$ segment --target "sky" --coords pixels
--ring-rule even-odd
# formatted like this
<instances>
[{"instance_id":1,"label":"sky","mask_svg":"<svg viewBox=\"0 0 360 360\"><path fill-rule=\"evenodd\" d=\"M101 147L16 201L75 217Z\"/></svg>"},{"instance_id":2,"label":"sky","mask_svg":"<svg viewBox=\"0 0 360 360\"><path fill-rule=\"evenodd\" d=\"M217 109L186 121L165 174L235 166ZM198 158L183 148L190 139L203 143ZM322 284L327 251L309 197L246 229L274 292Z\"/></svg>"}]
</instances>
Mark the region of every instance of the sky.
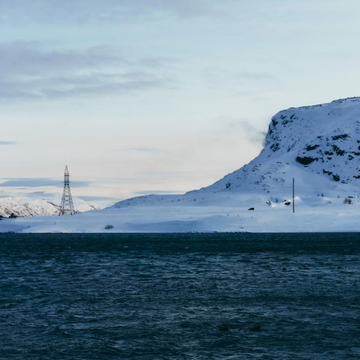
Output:
<instances>
[{"instance_id":1,"label":"sky","mask_svg":"<svg viewBox=\"0 0 360 360\"><path fill-rule=\"evenodd\" d=\"M247 0L0 0L0 196L19 194L33 197L37 194L57 194L60 202L64 166L69 166L74 196L97 202L103 207L121 199L152 193L181 193L209 185L252 160L260 152L271 117L281 109L328 102L336 99L359 95L360 73L359 20L360 4L359 0Z\"/></svg>"}]
</instances>

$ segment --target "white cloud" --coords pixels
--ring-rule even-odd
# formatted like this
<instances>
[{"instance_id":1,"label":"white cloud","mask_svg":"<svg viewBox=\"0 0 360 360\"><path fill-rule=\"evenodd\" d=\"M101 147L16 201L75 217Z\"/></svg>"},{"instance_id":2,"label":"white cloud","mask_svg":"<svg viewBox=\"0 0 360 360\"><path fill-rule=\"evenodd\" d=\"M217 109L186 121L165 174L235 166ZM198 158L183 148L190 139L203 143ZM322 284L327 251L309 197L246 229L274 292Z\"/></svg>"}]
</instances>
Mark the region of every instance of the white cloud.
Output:
<instances>
[{"instance_id":1,"label":"white cloud","mask_svg":"<svg viewBox=\"0 0 360 360\"><path fill-rule=\"evenodd\" d=\"M210 0L96 0L92 1L84 0L33 0L29 1L25 0L0 0L0 24L28 23L37 24L76 23L80 25L89 23L94 24L103 24L129 20L155 20L170 16L182 18L187 17L218 16L223 14L228 4L233 3L233 0L222 1Z\"/></svg>"},{"instance_id":2,"label":"white cloud","mask_svg":"<svg viewBox=\"0 0 360 360\"><path fill-rule=\"evenodd\" d=\"M63 180L58 180L46 178L16 178L14 179L5 179L5 182L0 183L0 187L24 187L28 188L39 187L63 187ZM72 187L85 187L90 186L90 182L86 181L72 181L71 184Z\"/></svg>"},{"instance_id":3,"label":"white cloud","mask_svg":"<svg viewBox=\"0 0 360 360\"><path fill-rule=\"evenodd\" d=\"M125 57L114 48L107 46L100 46L76 50L59 50L49 49L43 44L32 42L14 42L12 43L0 43L0 101L31 99L54 99L68 97L81 97L95 95L113 95L133 93L133 92L166 86L169 81L163 70L172 60L161 58L152 58L136 59Z\"/></svg>"},{"instance_id":4,"label":"white cloud","mask_svg":"<svg viewBox=\"0 0 360 360\"><path fill-rule=\"evenodd\" d=\"M3 145L14 145L18 143L14 141L4 141L0 140L0 146Z\"/></svg>"}]
</instances>

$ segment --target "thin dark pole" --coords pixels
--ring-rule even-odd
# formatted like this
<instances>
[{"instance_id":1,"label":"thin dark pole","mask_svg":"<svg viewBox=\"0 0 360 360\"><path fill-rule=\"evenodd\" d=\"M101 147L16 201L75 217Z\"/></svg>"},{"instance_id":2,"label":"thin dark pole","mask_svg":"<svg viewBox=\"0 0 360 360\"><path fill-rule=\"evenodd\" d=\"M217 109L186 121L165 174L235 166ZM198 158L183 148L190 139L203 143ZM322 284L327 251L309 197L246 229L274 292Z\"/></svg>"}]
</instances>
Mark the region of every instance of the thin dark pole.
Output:
<instances>
[{"instance_id":1,"label":"thin dark pole","mask_svg":"<svg viewBox=\"0 0 360 360\"><path fill-rule=\"evenodd\" d=\"M295 180L293 177L293 213L295 213Z\"/></svg>"}]
</instances>

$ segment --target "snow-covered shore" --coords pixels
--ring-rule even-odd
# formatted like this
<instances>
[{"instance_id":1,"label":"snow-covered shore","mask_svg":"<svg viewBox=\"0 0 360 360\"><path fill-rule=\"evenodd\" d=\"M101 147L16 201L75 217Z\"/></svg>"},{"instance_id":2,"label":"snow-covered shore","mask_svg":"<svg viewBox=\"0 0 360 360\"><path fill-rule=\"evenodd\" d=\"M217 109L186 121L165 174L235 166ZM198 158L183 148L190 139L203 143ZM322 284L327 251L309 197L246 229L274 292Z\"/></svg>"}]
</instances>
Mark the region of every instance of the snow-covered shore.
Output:
<instances>
[{"instance_id":1,"label":"snow-covered shore","mask_svg":"<svg viewBox=\"0 0 360 360\"><path fill-rule=\"evenodd\" d=\"M263 195L252 193L246 198L237 197L229 205L218 205L214 204L170 206L162 204L116 208L112 208L73 215L9 219L5 219L0 222L1 232L38 232L42 233L63 232L87 233L136 232L142 233L153 232L350 232L360 231L360 199L351 197L352 204L344 204L344 198L317 197L309 198L296 198L296 211L293 215L291 204L288 206L280 199L270 205L266 204L268 197ZM226 199L219 199L220 204ZM256 210L248 210L252 206Z\"/></svg>"}]
</instances>

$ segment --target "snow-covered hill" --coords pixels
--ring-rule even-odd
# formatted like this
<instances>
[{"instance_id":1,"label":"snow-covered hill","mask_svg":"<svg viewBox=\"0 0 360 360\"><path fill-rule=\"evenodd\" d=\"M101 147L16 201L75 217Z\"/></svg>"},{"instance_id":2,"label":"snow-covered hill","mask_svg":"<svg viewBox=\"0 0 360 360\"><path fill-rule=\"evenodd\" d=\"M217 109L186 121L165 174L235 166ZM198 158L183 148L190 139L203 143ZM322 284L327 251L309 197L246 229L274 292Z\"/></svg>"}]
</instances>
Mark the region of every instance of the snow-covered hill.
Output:
<instances>
[{"instance_id":1,"label":"snow-covered hill","mask_svg":"<svg viewBox=\"0 0 360 360\"><path fill-rule=\"evenodd\" d=\"M258 157L240 169L226 176L211 186L187 193L183 196L165 196L153 195L134 198L117 203L113 207L120 208L142 204L157 204L165 202L180 204L188 203L205 204L212 202L212 198L219 200L219 194L223 195L225 204L241 194L252 192L268 195L270 201L272 195L284 197L286 193L291 194L292 178L296 180L296 194L304 196L312 196L329 192L339 192L339 196L345 192L351 192L360 187L360 98L350 98L331 102L327 104L294 108L279 112L271 120L265 142L264 148Z\"/></svg>"},{"instance_id":2,"label":"snow-covered hill","mask_svg":"<svg viewBox=\"0 0 360 360\"><path fill-rule=\"evenodd\" d=\"M279 112L271 119L263 150L253 161L208 187L181 195L151 195L125 200L105 210L68 217L63 217L55 222L38 218L35 223L30 221L11 221L14 231L60 231L91 232L112 231L117 232L211 231L360 231L359 219L360 208L359 192L360 188L360 98L349 98L321 105L293 108ZM295 178L296 206L296 213L292 214L292 183ZM9 229L0 223L0 228Z\"/></svg>"},{"instance_id":3,"label":"snow-covered hill","mask_svg":"<svg viewBox=\"0 0 360 360\"><path fill-rule=\"evenodd\" d=\"M278 113L272 118L266 138L265 146L261 154L248 165L221 180L210 187L217 191L235 191L250 187L255 188L259 187L270 191L286 184L293 175L310 187L323 188L322 182L326 181L326 187L334 188L335 183L360 185L360 171L359 167L360 153L360 98L349 98L351 99L338 100L328 104L289 109Z\"/></svg>"},{"instance_id":4,"label":"snow-covered hill","mask_svg":"<svg viewBox=\"0 0 360 360\"><path fill-rule=\"evenodd\" d=\"M0 198L0 217L9 217L12 215L19 217L27 217L44 216L59 215L59 205L55 204L56 199L36 199L25 197L9 197L5 196ZM94 204L88 203L80 199L74 199L75 207L77 211L82 212L100 209Z\"/></svg>"}]
</instances>

